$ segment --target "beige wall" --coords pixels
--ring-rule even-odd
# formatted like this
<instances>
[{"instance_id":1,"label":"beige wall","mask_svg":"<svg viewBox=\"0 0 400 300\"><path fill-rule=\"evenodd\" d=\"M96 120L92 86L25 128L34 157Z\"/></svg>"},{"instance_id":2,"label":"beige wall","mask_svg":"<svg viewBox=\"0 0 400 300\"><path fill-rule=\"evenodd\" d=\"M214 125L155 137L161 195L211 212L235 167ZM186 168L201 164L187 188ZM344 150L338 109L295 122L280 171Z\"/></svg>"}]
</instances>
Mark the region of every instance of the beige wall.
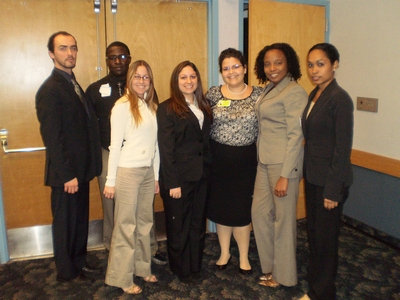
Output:
<instances>
[{"instance_id":1,"label":"beige wall","mask_svg":"<svg viewBox=\"0 0 400 300\"><path fill-rule=\"evenodd\" d=\"M354 148L392 158L400 159L400 36L400 0L331 0L331 42L338 47L341 55L341 63L337 75L338 82L347 90L354 101L359 96L378 98L378 113L373 113L355 110L355 125Z\"/></svg>"}]
</instances>

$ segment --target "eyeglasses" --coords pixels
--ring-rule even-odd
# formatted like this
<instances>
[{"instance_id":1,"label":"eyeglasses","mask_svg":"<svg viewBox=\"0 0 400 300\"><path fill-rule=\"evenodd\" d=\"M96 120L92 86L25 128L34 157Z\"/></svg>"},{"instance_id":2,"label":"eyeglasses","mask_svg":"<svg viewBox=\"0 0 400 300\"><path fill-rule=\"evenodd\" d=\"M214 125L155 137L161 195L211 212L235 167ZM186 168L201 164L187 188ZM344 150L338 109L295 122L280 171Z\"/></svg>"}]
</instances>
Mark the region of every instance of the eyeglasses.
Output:
<instances>
[{"instance_id":1,"label":"eyeglasses","mask_svg":"<svg viewBox=\"0 0 400 300\"><path fill-rule=\"evenodd\" d=\"M236 70L243 66L244 65L239 64L235 64L235 65L223 67L222 70L223 71L225 72L230 70L233 69L231 70Z\"/></svg>"},{"instance_id":2,"label":"eyeglasses","mask_svg":"<svg viewBox=\"0 0 400 300\"><path fill-rule=\"evenodd\" d=\"M119 55L111 55L107 57L108 60L115 61L117 58L122 61L127 59L131 57L128 55L121 54Z\"/></svg>"},{"instance_id":3,"label":"eyeglasses","mask_svg":"<svg viewBox=\"0 0 400 300\"><path fill-rule=\"evenodd\" d=\"M135 74L133 77L135 81L140 81L142 79L144 81L149 81L150 79L151 78L147 75L141 76L139 74Z\"/></svg>"}]
</instances>

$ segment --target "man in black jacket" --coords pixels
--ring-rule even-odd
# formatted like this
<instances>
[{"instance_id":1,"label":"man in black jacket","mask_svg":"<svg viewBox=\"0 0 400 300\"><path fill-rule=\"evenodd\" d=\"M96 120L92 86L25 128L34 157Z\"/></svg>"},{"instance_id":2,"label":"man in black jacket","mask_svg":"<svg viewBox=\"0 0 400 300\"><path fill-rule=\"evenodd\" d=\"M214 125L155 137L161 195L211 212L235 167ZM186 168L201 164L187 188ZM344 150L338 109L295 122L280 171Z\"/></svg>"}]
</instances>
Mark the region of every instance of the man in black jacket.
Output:
<instances>
[{"instance_id":1,"label":"man in black jacket","mask_svg":"<svg viewBox=\"0 0 400 300\"><path fill-rule=\"evenodd\" d=\"M96 116L91 103L87 101L84 93L76 81L72 70L75 66L78 48L75 38L67 32L57 32L50 37L48 43L49 55L54 63L54 68L51 74L40 87L36 95L36 104L37 116L40 123L40 131L46 150L45 185L51 186L51 204L53 219L52 228L54 255L57 272L57 281L80 281L85 278L84 273L96 271L86 264L89 210L89 181L101 173L101 150L98 126Z\"/></svg>"}]
</instances>

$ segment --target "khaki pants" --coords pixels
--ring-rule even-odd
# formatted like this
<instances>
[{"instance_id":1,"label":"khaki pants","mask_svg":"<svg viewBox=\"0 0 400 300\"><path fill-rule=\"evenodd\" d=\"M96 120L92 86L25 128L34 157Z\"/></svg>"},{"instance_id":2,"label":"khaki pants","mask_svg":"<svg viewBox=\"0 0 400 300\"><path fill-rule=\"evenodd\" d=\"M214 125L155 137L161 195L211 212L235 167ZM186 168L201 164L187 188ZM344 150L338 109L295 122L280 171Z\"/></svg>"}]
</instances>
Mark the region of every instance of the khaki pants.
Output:
<instances>
[{"instance_id":1,"label":"khaki pants","mask_svg":"<svg viewBox=\"0 0 400 300\"><path fill-rule=\"evenodd\" d=\"M102 172L100 176L98 176L98 182L100 194L102 202L103 214L103 245L108 251L110 248L112 233L114 225L114 199L110 199L105 197L103 193L105 185L108 168L109 151L102 148L102 163L103 167ZM155 226L154 222L150 235L151 252L153 256L158 252L158 244L156 239Z\"/></svg>"},{"instance_id":2,"label":"khaki pants","mask_svg":"<svg viewBox=\"0 0 400 300\"><path fill-rule=\"evenodd\" d=\"M297 284L296 248L297 236L296 207L299 190L299 178L289 178L287 191L287 195L283 197L278 197L274 194L275 186L280 177L283 164L277 164L265 165L259 162L258 164L252 206L252 216L253 228L259 256L262 270L262 273L272 273L274 279L284 286L293 286Z\"/></svg>"},{"instance_id":3,"label":"khaki pants","mask_svg":"<svg viewBox=\"0 0 400 300\"><path fill-rule=\"evenodd\" d=\"M151 275L151 263L150 234L153 224L153 205L155 184L153 167L133 168L124 168L118 167L117 171L115 191L115 212L114 216L115 220L107 269L105 283L109 285L124 288L130 287L133 283L133 276L147 277Z\"/></svg>"}]
</instances>

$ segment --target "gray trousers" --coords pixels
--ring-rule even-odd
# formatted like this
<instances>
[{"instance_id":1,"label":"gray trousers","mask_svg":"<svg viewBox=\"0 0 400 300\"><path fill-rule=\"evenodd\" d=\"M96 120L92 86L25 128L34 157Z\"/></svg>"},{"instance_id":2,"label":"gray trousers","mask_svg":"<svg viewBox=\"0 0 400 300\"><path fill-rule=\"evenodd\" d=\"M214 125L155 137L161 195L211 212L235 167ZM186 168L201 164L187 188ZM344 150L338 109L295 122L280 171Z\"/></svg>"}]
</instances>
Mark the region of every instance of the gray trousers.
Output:
<instances>
[{"instance_id":1,"label":"gray trousers","mask_svg":"<svg viewBox=\"0 0 400 300\"><path fill-rule=\"evenodd\" d=\"M108 168L109 151L102 148L102 163L103 167L102 172L100 176L98 176L98 183L102 202L103 212L103 244L106 249L110 251L111 238L114 225L114 199L110 199L105 197L103 193L105 185ZM150 239L152 255L156 254L158 251L158 244L156 238L155 229L155 225L154 223L151 233Z\"/></svg>"},{"instance_id":2,"label":"gray trousers","mask_svg":"<svg viewBox=\"0 0 400 300\"><path fill-rule=\"evenodd\" d=\"M278 197L274 195L275 186L280 177L283 164L266 165L259 163L257 167L257 172L252 207L252 218L254 233L263 274L272 273L274 279L281 284L285 286L293 286L297 284L296 247L296 237L296 207L299 190L299 178L290 178L286 197Z\"/></svg>"},{"instance_id":3,"label":"gray trousers","mask_svg":"<svg viewBox=\"0 0 400 300\"><path fill-rule=\"evenodd\" d=\"M105 283L109 285L124 288L130 287L133 283L133 276L147 277L151 275L151 261L150 238L150 232L153 225L153 207L155 183L153 167L133 168L124 168L118 167L116 176L115 195L115 223L113 231L107 269Z\"/></svg>"}]
</instances>

